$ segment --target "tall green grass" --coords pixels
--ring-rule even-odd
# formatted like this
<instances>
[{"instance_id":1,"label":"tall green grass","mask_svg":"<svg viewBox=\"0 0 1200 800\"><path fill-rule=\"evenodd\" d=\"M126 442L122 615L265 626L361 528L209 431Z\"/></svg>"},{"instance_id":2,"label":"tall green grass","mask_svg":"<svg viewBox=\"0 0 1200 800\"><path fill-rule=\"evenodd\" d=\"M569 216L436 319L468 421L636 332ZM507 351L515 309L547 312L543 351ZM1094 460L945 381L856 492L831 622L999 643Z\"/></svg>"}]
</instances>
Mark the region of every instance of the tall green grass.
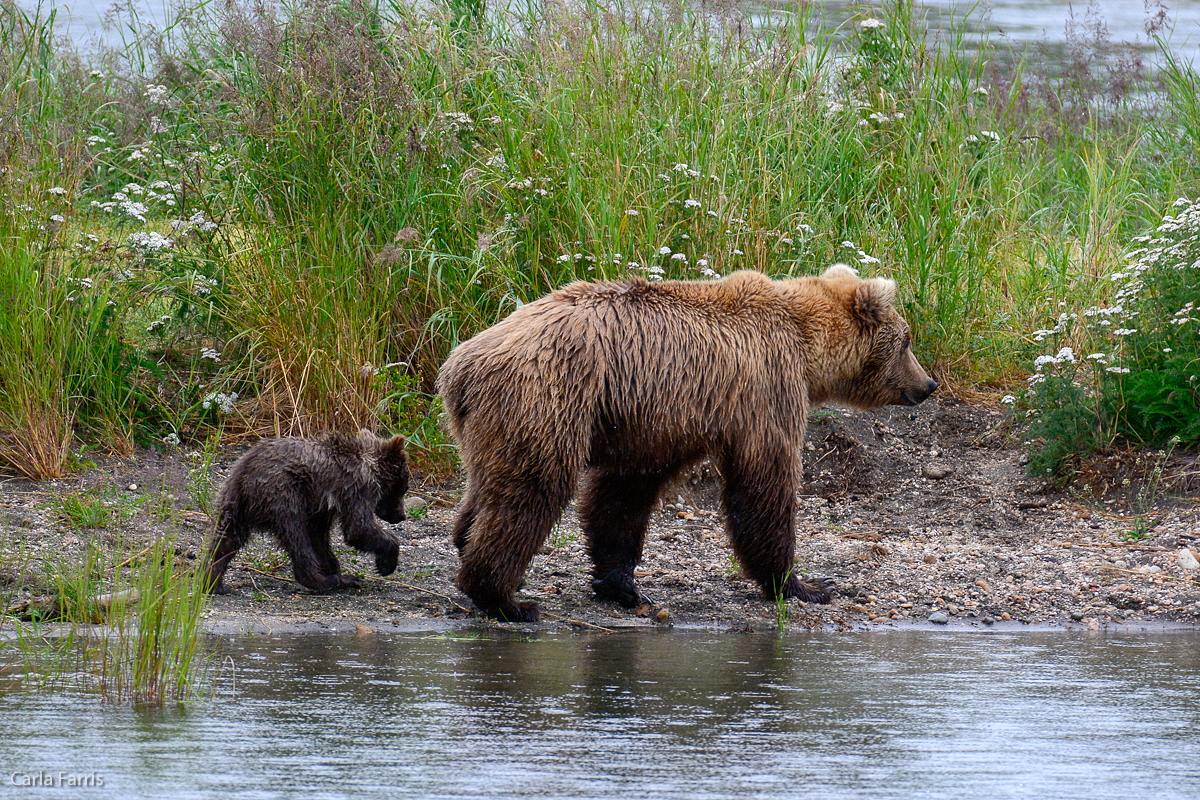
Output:
<instances>
[{"instance_id":1,"label":"tall green grass","mask_svg":"<svg viewBox=\"0 0 1200 800\"><path fill-rule=\"evenodd\" d=\"M45 565L51 593L28 613L29 620L15 624L15 635L0 647L6 673L14 684L26 690L75 692L107 702L158 705L195 699L204 693L213 656L205 646L200 624L206 596L201 570L177 565L172 539L163 538L115 565L100 548L89 547L79 564L56 560Z\"/></svg>"},{"instance_id":2,"label":"tall green grass","mask_svg":"<svg viewBox=\"0 0 1200 800\"><path fill-rule=\"evenodd\" d=\"M985 44L977 54L961 47L962 27L946 42L929 42L908 0L887 4L878 25L859 13L837 31L821 29L810 12L775 12L760 26L682 6L632 2L493 6L483 15L471 2L430 5L394 0L303 0L280 12L256 4L199 4L162 32L137 23L135 41L90 61L47 45L49 21L6 13L0 79L23 86L13 111L0 111L8 204L28 206L17 226L36 225L58 208L72 236L91 233L111 245L112 259L132 262L139 302L116 309L120 344L142 359L131 384L156 391L106 401L127 410L83 434L93 438L207 437L214 429L283 432L377 424L422 429L431 452L439 452L431 385L448 349L527 301L571 280L620 277L702 278L750 267L777 275L813 273L838 260L898 280L919 355L942 381L963 390L1007 386L1024 376L1037 347L1031 334L1056 316L1058 297L1102 301L1127 241L1199 177L1190 67L1161 86L1132 71L1138 103L1070 88L1095 85L1095 78L1051 82ZM59 250L10 247L13 268L45 273L74 244L59 234ZM66 443L82 410L68 391L51 426ZM129 243L130 232L149 229L173 238L170 248L151 256ZM63 183L55 169L70 175L69 206L53 207L47 189Z\"/></svg>"}]
</instances>

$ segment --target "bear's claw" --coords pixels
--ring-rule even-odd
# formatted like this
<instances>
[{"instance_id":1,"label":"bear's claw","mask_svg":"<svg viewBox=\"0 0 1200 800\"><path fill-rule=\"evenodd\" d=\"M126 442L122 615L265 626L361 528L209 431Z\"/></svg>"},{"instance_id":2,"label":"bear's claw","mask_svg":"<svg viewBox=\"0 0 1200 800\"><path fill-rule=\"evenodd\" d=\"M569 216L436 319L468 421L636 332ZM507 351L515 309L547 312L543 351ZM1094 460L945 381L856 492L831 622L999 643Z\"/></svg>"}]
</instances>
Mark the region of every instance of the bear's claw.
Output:
<instances>
[{"instance_id":1,"label":"bear's claw","mask_svg":"<svg viewBox=\"0 0 1200 800\"><path fill-rule=\"evenodd\" d=\"M613 601L626 608L636 608L644 604L650 604L654 601L641 591L634 580L630 570L619 568L613 570L602 578L597 578L592 581L591 585L598 598Z\"/></svg>"},{"instance_id":2,"label":"bear's claw","mask_svg":"<svg viewBox=\"0 0 1200 800\"><path fill-rule=\"evenodd\" d=\"M782 596L786 598L797 598L805 602L824 604L830 603L835 589L835 584L832 578L817 578L806 581L801 581L792 575L785 583Z\"/></svg>"}]
</instances>

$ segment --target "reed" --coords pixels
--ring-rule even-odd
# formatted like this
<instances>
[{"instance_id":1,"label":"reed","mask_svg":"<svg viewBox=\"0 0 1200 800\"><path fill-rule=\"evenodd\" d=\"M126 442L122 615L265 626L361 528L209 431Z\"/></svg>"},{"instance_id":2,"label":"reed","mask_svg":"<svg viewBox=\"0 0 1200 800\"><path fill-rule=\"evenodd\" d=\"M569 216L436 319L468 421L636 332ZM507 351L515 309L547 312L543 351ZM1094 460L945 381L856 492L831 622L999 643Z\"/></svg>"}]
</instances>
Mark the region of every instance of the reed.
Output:
<instances>
[{"instance_id":1,"label":"reed","mask_svg":"<svg viewBox=\"0 0 1200 800\"><path fill-rule=\"evenodd\" d=\"M6 673L26 690L77 693L111 703L159 705L202 697L213 661L200 625L206 601L201 570L178 565L172 539L163 538L116 564L102 548L88 547L80 563L54 560L43 565L50 594L25 611L26 622L15 623L16 637L6 643Z\"/></svg>"}]
</instances>

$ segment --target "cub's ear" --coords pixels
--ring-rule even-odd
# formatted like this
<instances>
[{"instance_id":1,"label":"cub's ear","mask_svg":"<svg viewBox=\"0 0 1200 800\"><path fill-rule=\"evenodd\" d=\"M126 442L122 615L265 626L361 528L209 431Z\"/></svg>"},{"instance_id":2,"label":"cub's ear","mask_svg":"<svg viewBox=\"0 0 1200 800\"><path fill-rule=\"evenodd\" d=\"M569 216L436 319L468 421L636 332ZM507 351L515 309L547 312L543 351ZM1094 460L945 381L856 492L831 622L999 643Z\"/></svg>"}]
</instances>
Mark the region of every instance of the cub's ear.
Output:
<instances>
[{"instance_id":1,"label":"cub's ear","mask_svg":"<svg viewBox=\"0 0 1200 800\"><path fill-rule=\"evenodd\" d=\"M868 327L878 326L887 320L895 299L896 285L893 280L882 278L874 278L862 282L855 290L851 306L854 317Z\"/></svg>"},{"instance_id":2,"label":"cub's ear","mask_svg":"<svg viewBox=\"0 0 1200 800\"><path fill-rule=\"evenodd\" d=\"M825 270L821 275L822 278L835 280L840 279L853 278L857 278L858 274L855 269L844 263L836 263Z\"/></svg>"},{"instance_id":3,"label":"cub's ear","mask_svg":"<svg viewBox=\"0 0 1200 800\"><path fill-rule=\"evenodd\" d=\"M397 434L384 441L381 447L381 453L386 456L396 460L407 459L407 454L405 448L406 444L406 440L404 436Z\"/></svg>"}]
</instances>

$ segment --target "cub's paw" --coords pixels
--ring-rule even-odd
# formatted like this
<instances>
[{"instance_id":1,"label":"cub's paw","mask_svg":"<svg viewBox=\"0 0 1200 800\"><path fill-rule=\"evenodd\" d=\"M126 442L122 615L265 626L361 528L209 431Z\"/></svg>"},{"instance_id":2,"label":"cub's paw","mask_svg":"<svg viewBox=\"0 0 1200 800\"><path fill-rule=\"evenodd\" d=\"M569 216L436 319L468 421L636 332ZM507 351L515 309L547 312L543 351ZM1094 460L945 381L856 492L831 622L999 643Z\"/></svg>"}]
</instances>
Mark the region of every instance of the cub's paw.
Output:
<instances>
[{"instance_id":1,"label":"cub's paw","mask_svg":"<svg viewBox=\"0 0 1200 800\"><path fill-rule=\"evenodd\" d=\"M322 580L318 586L313 589L314 593L322 594L338 592L353 589L360 588L363 584L363 580L355 576L342 573L338 573L329 576Z\"/></svg>"},{"instance_id":2,"label":"cub's paw","mask_svg":"<svg viewBox=\"0 0 1200 800\"><path fill-rule=\"evenodd\" d=\"M393 541L389 541L385 548L376 553L376 568L378 573L382 576L386 576L392 574L397 568L399 548L397 543Z\"/></svg>"}]
</instances>

